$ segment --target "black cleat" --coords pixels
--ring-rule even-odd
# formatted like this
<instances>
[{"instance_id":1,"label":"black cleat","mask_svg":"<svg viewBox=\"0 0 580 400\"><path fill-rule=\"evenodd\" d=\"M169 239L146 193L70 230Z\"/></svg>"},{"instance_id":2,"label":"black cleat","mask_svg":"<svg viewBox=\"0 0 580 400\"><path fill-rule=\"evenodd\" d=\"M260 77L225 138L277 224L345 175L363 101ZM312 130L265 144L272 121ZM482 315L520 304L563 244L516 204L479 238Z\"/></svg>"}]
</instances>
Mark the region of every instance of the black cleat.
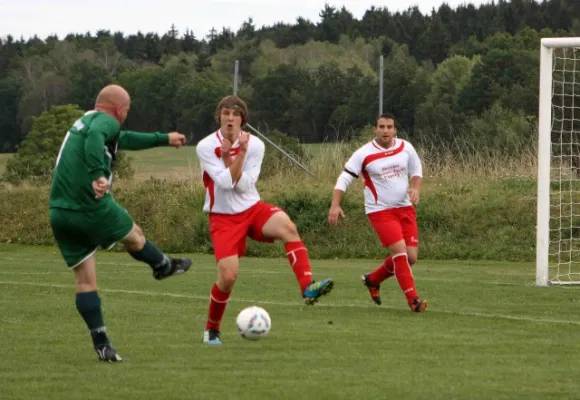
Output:
<instances>
[{"instance_id":1,"label":"black cleat","mask_svg":"<svg viewBox=\"0 0 580 400\"><path fill-rule=\"evenodd\" d=\"M116 351L111 345L105 345L105 346L98 348L95 349L98 354L99 358L100 361L111 362L118 362L122 361L122 359L118 353Z\"/></svg>"},{"instance_id":2,"label":"black cleat","mask_svg":"<svg viewBox=\"0 0 580 400\"><path fill-rule=\"evenodd\" d=\"M416 299L414 299L412 303L409 305L412 311L415 312L424 312L428 305L426 300L422 300L418 298Z\"/></svg>"},{"instance_id":3,"label":"black cleat","mask_svg":"<svg viewBox=\"0 0 580 400\"><path fill-rule=\"evenodd\" d=\"M371 297L372 301L378 305L381 305L382 301L380 295L380 285L374 284L370 282L368 278L370 274L365 274L361 276L361 281L363 285L367 287L368 290Z\"/></svg>"},{"instance_id":4,"label":"black cleat","mask_svg":"<svg viewBox=\"0 0 580 400\"><path fill-rule=\"evenodd\" d=\"M153 270L153 277L157 280L161 280L173 275L177 275L185 273L192 265L192 260L187 258L173 258L170 260L170 264L169 268L165 266L157 268Z\"/></svg>"}]
</instances>

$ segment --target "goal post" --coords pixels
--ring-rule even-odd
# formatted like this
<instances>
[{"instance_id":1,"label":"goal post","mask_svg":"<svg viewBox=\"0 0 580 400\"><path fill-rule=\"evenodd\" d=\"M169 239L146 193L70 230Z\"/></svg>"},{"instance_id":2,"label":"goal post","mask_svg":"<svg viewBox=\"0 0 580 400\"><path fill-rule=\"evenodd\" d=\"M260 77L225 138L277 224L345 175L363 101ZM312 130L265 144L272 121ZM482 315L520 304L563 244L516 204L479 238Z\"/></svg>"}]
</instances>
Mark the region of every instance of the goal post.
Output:
<instances>
[{"instance_id":1,"label":"goal post","mask_svg":"<svg viewBox=\"0 0 580 400\"><path fill-rule=\"evenodd\" d=\"M537 221L536 254L536 286L580 284L580 37L567 37L565 38L542 38L540 48L539 116L538 131Z\"/></svg>"}]
</instances>

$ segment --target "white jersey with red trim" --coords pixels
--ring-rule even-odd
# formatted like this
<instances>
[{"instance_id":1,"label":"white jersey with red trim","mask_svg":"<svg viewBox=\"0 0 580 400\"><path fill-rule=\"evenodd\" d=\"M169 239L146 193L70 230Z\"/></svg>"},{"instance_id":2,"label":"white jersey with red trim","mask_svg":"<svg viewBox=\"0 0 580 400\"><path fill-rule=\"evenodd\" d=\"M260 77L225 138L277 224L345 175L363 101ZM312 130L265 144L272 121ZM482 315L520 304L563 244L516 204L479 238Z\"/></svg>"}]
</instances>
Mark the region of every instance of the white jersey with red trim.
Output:
<instances>
[{"instance_id":1,"label":"white jersey with red trim","mask_svg":"<svg viewBox=\"0 0 580 400\"><path fill-rule=\"evenodd\" d=\"M203 211L212 213L237 214L245 211L261 200L256 187L256 182L259 176L264 155L265 147L264 143L257 136L249 136L248 147L242 170L242 174L238 182L233 182L230 170L226 166L221 157L221 147L223 140L223 136L219 130L209 135L200 141L196 148L197 155L200 162L206 194ZM239 145L237 140L231 147L230 155L234 158L239 152Z\"/></svg>"},{"instance_id":2,"label":"white jersey with red trim","mask_svg":"<svg viewBox=\"0 0 580 400\"><path fill-rule=\"evenodd\" d=\"M422 166L421 161L414 147L406 140L395 138L392 146L388 149L381 147L374 139L357 150L346 163L344 171L340 176L334 188L344 191L353 180L362 174L364 179L364 186L365 210L367 214L378 211L408 206L412 204L408 196L409 182L409 177L422 177Z\"/></svg>"}]
</instances>

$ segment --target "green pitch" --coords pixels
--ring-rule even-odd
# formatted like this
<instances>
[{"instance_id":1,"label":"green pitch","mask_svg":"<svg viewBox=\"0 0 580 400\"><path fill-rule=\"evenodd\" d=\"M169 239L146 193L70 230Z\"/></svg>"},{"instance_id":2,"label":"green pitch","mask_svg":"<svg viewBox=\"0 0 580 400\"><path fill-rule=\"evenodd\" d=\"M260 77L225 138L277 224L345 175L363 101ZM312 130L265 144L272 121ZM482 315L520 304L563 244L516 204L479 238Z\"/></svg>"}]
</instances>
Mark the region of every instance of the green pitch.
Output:
<instances>
[{"instance_id":1,"label":"green pitch","mask_svg":"<svg viewBox=\"0 0 580 400\"><path fill-rule=\"evenodd\" d=\"M314 307L303 306L294 277L284 259L243 259L238 283L222 324L224 345L210 348L201 343L210 287L216 275L212 257L194 255L194 265L188 274L159 282L152 279L149 269L121 253L98 253L100 289L106 320L115 347L127 362L119 364L98 363L87 332L75 308L73 278L53 248L36 248L4 245L0 247L0 333L2 348L0 399L90 399L111 398L134 399L156 398L177 399L461 399L577 398L580 388L575 372L580 369L580 288L535 288L533 266L522 264L420 261L414 270L419 293L430 302L426 314L411 314L394 280L383 284L383 307L372 305L365 289L359 283L359 275L375 266L376 261L360 260L314 261L315 278L334 276L336 290ZM254 304L264 307L272 316L272 330L267 338L256 342L245 341L236 334L235 317L243 307Z\"/></svg>"}]
</instances>

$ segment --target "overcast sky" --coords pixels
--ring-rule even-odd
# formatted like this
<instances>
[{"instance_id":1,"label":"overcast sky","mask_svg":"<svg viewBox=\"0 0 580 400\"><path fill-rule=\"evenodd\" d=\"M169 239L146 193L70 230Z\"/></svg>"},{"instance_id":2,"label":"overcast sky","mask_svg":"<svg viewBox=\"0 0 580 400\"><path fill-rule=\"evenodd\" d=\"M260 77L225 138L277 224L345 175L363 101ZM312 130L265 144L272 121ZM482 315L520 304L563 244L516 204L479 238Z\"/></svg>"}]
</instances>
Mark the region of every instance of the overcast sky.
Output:
<instances>
[{"instance_id":1,"label":"overcast sky","mask_svg":"<svg viewBox=\"0 0 580 400\"><path fill-rule=\"evenodd\" d=\"M372 5L379 7L387 6L391 11L404 10L411 6L418 5L422 13L429 14L433 7L437 8L445 1L441 0L384 0L380 1L352 0L335 1L331 0L179 0L141 0L133 2L118 0L105 0L90 2L79 0L1 0L0 13L0 38L9 34L18 38L22 36L27 38L36 34L43 39L52 34L62 38L69 33L94 33L101 29L120 31L127 35L140 31L144 33L155 32L163 35L173 23L181 34L187 29L192 30L198 39L204 38L213 26L219 31L225 26L235 31L251 16L256 27L268 26L280 21L293 24L298 16L316 23L320 20L318 13L324 8L325 3L338 8L344 6L359 20ZM487 0L447 0L446 3L453 8L466 3L478 5L490 2Z\"/></svg>"}]
</instances>

